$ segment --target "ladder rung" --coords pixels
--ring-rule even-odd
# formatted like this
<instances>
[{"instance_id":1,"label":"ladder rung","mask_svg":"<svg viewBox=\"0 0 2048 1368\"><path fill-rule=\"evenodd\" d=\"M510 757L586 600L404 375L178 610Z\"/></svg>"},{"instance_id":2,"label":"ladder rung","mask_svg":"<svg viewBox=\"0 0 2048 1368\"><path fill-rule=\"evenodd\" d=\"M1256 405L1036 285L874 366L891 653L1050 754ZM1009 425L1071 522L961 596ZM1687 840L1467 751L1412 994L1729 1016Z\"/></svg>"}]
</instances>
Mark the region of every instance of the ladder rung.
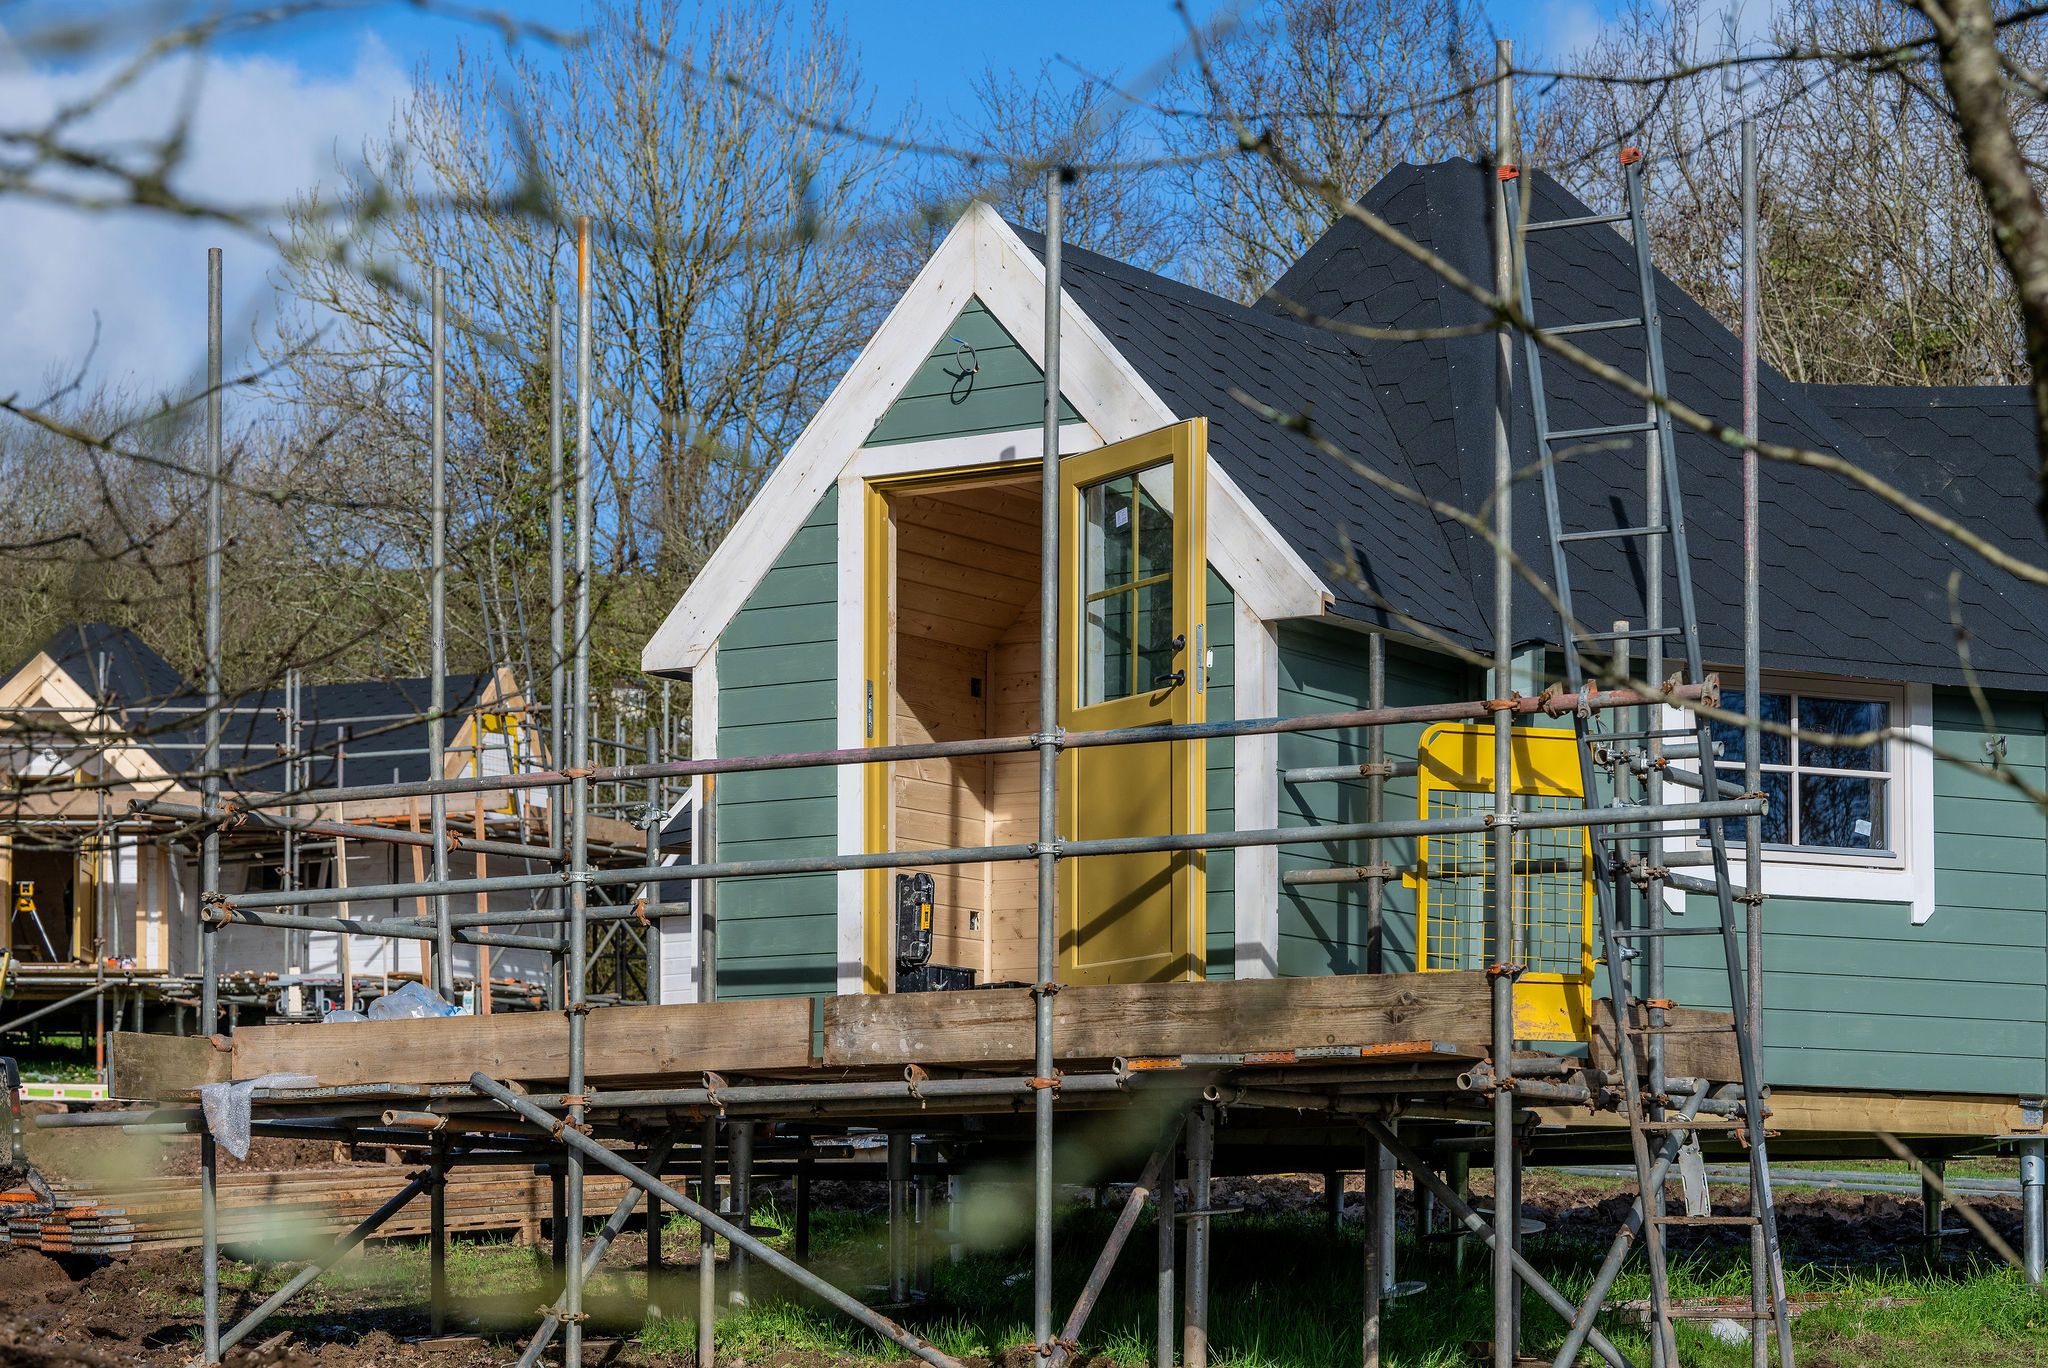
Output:
<instances>
[{"instance_id":1,"label":"ladder rung","mask_svg":"<svg viewBox=\"0 0 2048 1368\"><path fill-rule=\"evenodd\" d=\"M1542 330L1555 335L1615 330L1642 326L1642 319L1638 317L1551 326Z\"/></svg>"},{"instance_id":2,"label":"ladder rung","mask_svg":"<svg viewBox=\"0 0 2048 1368\"><path fill-rule=\"evenodd\" d=\"M1562 542L1572 542L1639 537L1649 535L1666 535L1671 529L1665 525L1621 528L1561 534L1558 540Z\"/></svg>"},{"instance_id":3,"label":"ladder rung","mask_svg":"<svg viewBox=\"0 0 2048 1368\"><path fill-rule=\"evenodd\" d=\"M1652 431L1658 426L1654 420L1634 423L1611 425L1544 433L1544 440L1552 443L1562 440L1575 440L1583 438L1609 436Z\"/></svg>"},{"instance_id":4,"label":"ladder rung","mask_svg":"<svg viewBox=\"0 0 2048 1368\"><path fill-rule=\"evenodd\" d=\"M1732 1309L1722 1307L1674 1306L1666 1309L1667 1318L1678 1320L1695 1319L1699 1320L1722 1319L1739 1322L1744 1321L1772 1322L1776 1319L1774 1311L1767 1309L1761 1312L1748 1308Z\"/></svg>"},{"instance_id":5,"label":"ladder rung","mask_svg":"<svg viewBox=\"0 0 2048 1368\"><path fill-rule=\"evenodd\" d=\"M1759 1218L1751 1215L1727 1215L1671 1216L1650 1216L1650 1221L1655 1224L1673 1226L1710 1226L1755 1225L1759 1223Z\"/></svg>"},{"instance_id":6,"label":"ladder rung","mask_svg":"<svg viewBox=\"0 0 2048 1368\"><path fill-rule=\"evenodd\" d=\"M1598 214L1553 220L1528 222L1524 227L1525 232L1533 233L1546 230L1622 222L1629 220L1628 212Z\"/></svg>"},{"instance_id":7,"label":"ladder rung","mask_svg":"<svg viewBox=\"0 0 2048 1368\"><path fill-rule=\"evenodd\" d=\"M1720 926L1701 926L1696 927L1630 928L1619 929L1613 933L1617 939L1627 938L1704 935L1722 935Z\"/></svg>"},{"instance_id":8,"label":"ladder rung","mask_svg":"<svg viewBox=\"0 0 2048 1368\"><path fill-rule=\"evenodd\" d=\"M1645 1024L1641 1025L1631 1024L1628 1030L1633 1033L1644 1034L1699 1034L1732 1033L1734 1028L1733 1024L1663 1025ZM1718 935L1718 928L1713 928L1714 932Z\"/></svg>"},{"instance_id":9,"label":"ladder rung","mask_svg":"<svg viewBox=\"0 0 2048 1368\"><path fill-rule=\"evenodd\" d=\"M1633 740L1687 738L1697 738L1697 729L1672 729L1599 733L1595 734L1599 740Z\"/></svg>"},{"instance_id":10,"label":"ladder rung","mask_svg":"<svg viewBox=\"0 0 2048 1368\"><path fill-rule=\"evenodd\" d=\"M1747 1122L1739 1119L1705 1118L1696 1118L1690 1121L1678 1120L1648 1120L1637 1123L1637 1129L1660 1132L1703 1130L1738 1131L1747 1129ZM1637 1026L1631 1030L1641 1030Z\"/></svg>"},{"instance_id":11,"label":"ladder rung","mask_svg":"<svg viewBox=\"0 0 2048 1368\"><path fill-rule=\"evenodd\" d=\"M1664 638L1682 635L1682 628L1664 628L1650 629L1649 628L1586 634L1577 637L1577 641L1586 642L1631 640Z\"/></svg>"}]
</instances>

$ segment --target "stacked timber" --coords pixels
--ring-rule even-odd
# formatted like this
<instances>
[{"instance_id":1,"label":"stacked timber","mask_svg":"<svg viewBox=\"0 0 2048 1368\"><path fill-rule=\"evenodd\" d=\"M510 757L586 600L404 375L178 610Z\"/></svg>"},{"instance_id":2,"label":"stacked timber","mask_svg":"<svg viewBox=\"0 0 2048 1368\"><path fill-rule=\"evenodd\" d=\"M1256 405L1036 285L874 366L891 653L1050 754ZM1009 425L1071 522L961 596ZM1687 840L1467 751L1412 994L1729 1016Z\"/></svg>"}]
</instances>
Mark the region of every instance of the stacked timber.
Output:
<instances>
[{"instance_id":1,"label":"stacked timber","mask_svg":"<svg viewBox=\"0 0 2048 1368\"><path fill-rule=\"evenodd\" d=\"M70 1252L121 1255L196 1247L201 1241L199 1193L196 1176L104 1181L50 1179L54 1203L26 1190L0 1193L7 1219L5 1243L52 1253ZM395 1167L330 1171L222 1174L217 1182L219 1238L227 1246L261 1247L282 1257L308 1256L332 1237L352 1229L405 1187L419 1169ZM512 1231L525 1241L536 1240L552 1209L551 1180L524 1168L455 1168L448 1177L445 1200L447 1227L454 1232ZM427 1235L430 1206L424 1192L379 1228L379 1238ZM585 1207L592 1213L607 1212L627 1190L623 1178L592 1173L585 1179Z\"/></svg>"}]
</instances>

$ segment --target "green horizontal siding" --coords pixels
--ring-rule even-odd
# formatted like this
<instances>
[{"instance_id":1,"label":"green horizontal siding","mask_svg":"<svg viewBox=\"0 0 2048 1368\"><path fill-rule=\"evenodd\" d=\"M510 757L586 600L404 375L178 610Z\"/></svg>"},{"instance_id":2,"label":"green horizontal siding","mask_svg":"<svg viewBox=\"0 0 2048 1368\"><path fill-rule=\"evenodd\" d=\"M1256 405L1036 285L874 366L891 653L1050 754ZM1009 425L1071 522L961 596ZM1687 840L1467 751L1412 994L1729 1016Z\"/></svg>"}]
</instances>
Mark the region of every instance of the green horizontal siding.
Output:
<instances>
[{"instance_id":1,"label":"green horizontal siding","mask_svg":"<svg viewBox=\"0 0 2048 1368\"><path fill-rule=\"evenodd\" d=\"M1044 379L1039 367L977 298L970 301L872 430L864 445L873 446L1032 428L1043 422ZM1062 398L1061 423L1079 422L1081 416Z\"/></svg>"},{"instance_id":2,"label":"green horizontal siding","mask_svg":"<svg viewBox=\"0 0 2048 1368\"><path fill-rule=\"evenodd\" d=\"M1365 972L1366 893L1362 883L1281 887L1279 905L1279 971L1284 977ZM1368 706L1368 639L1361 633L1314 622L1282 622L1279 629L1279 701L1282 715L1294 716ZM1452 659L1390 644L1387 654L1387 704L1401 706L1480 696L1480 683L1471 671ZM1279 787L1280 825L1360 822L1367 819L1367 784L1360 781ZM1364 728L1336 732L1282 734L1278 739L1279 769L1364 763L1368 756ZM1383 915L1386 972L1409 972L1415 965L1415 907L1413 891L1397 879L1387 884ZM1365 845L1361 842L1281 847L1280 870L1364 864ZM1417 798L1414 778L1387 780L1384 803L1388 818L1413 817ZM1414 759L1423 727L1409 724L1384 730L1389 760ZM1402 869L1414 865L1413 840L1384 841L1383 857Z\"/></svg>"},{"instance_id":3,"label":"green horizontal siding","mask_svg":"<svg viewBox=\"0 0 2048 1368\"><path fill-rule=\"evenodd\" d=\"M1234 597L1227 583L1212 569L1208 570L1206 616L1209 648L1214 658L1207 677L1207 720L1216 721L1234 720ZM1235 851L1217 850L1207 855L1207 976L1212 979L1234 977L1235 931ZM1211 832L1235 830L1235 740L1220 739L1206 742L1206 829Z\"/></svg>"},{"instance_id":4,"label":"green horizontal siding","mask_svg":"<svg viewBox=\"0 0 2048 1368\"><path fill-rule=\"evenodd\" d=\"M718 754L724 757L831 749L836 745L837 599L837 489L827 492L719 638L716 662L719 697ZM817 874L721 882L718 895L718 994L727 999L829 993L836 991L836 876ZM829 855L836 850L836 771L819 768L722 776L717 783L718 858L740 860Z\"/></svg>"},{"instance_id":5,"label":"green horizontal siding","mask_svg":"<svg viewBox=\"0 0 2048 1368\"><path fill-rule=\"evenodd\" d=\"M2048 817L2011 786L1948 761L1935 760L1934 777L1935 911L1925 924L1913 926L1908 904L1772 898L1765 906L1765 1064L1768 1080L1777 1085L2014 1093L2048 1090ZM1989 731L1967 692L1942 690L1935 694L1934 739L1937 749L1975 759L1991 736L2005 736L2011 773L2037 788L2048 783L2048 743L2039 696L1993 696ZM1726 1006L1726 978L1701 941L1672 941L1670 995L1698 1006ZM1711 899L1688 898L1688 917L1711 919Z\"/></svg>"}]
</instances>

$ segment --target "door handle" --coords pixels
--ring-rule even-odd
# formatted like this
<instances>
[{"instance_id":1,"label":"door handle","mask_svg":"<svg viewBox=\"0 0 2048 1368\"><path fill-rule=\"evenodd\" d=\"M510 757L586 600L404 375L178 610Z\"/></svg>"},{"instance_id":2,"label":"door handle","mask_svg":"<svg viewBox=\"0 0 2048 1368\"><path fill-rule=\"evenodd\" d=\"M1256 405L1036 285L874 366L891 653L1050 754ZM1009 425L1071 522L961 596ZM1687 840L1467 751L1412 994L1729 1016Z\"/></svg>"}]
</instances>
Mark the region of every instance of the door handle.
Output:
<instances>
[{"instance_id":1,"label":"door handle","mask_svg":"<svg viewBox=\"0 0 2048 1368\"><path fill-rule=\"evenodd\" d=\"M1178 687L1186 681L1186 669L1179 669L1171 672L1154 676L1152 683L1154 689ZM1186 647L1187 641L1185 634L1177 634L1170 644L1168 649L1176 655Z\"/></svg>"}]
</instances>

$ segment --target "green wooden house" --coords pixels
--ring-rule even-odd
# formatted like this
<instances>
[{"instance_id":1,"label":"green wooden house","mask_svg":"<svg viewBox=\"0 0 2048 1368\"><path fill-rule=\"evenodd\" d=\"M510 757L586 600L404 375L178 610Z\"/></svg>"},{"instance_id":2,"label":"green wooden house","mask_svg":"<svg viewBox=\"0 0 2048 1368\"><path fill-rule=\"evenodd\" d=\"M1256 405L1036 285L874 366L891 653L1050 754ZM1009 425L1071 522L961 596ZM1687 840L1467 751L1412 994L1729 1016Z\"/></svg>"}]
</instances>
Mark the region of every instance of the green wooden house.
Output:
<instances>
[{"instance_id":1,"label":"green wooden house","mask_svg":"<svg viewBox=\"0 0 2048 1368\"><path fill-rule=\"evenodd\" d=\"M1388 703L1479 698L1497 686L1468 660L1492 651L1490 548L1429 505L1479 508L1492 490L1493 339L1485 334L1374 342L1307 325L1283 303L1242 306L1082 250L1065 253L1062 363L1066 581L1076 593L1061 681L1063 717L1121 716L1154 668L1186 672L1178 717L1255 717L1365 706L1369 636L1385 635ZM2036 788L2048 782L2040 663L2048 646L2048 594L2009 578L1893 506L1824 471L1764 465L1764 716L1831 733L1897 728L1892 738L1855 750L1766 742L1766 1074L1775 1086L2023 1095L2048 1091L2048 817L2016 787L1942 757L1997 764ZM648 670L692 679L697 754L727 756L1030 732L1035 727L1043 272L1036 237L975 206L946 239L643 652ZM1806 387L1767 371L1760 386L1764 436L1836 453L2016 553L2042 562L2028 396L2021 390ZM1310 844L1214 854L1172 874L1137 923L1156 949L1070 919L1062 969L1076 977L1314 975L1365 971L1363 886L1286 883L1287 870L1362 862L1356 847ZM1029 841L1035 792L1028 757L730 775L714 788L719 859ZM870 873L725 882L718 892L717 995L835 994L888 989L893 883ZM1210 742L1127 785L1157 800L1117 819L1246 828L1363 819L1364 783L1289 784L1287 770L1364 760L1364 735L1324 732ZM1388 327L1448 330L1483 319L1433 275L1347 219L1331 228L1274 291L1309 314ZM1703 635L1727 682L1740 680L1740 460L1724 445L1680 436ZM995 982L1032 976L1029 866L938 870L934 958ZM1491 273L1484 170L1458 162L1394 171L1367 198L1378 213L1476 279ZM1633 313L1633 253L1611 228L1592 226L1532 238L1529 263L1555 322ZM1739 344L1693 300L1659 280L1667 365L1675 397L1713 414L1738 410ZM1589 530L1641 523L1641 478L1597 451L1559 469L1567 526ZM1587 621L1641 613L1641 568L1618 552L1574 579ZM1528 587L1515 604L1525 693L1554 668L1555 616ZM1682 1003L1725 1006L1720 970L1677 940L1669 988ZM1389 887L1384 968L1417 969L1411 880ZM1612 421L1605 390L1552 377L1554 423ZM1549 564L1536 485L1518 493L1517 547L1532 564ZM1980 687L1973 696L1958 662L1950 574ZM1591 335L1606 358L1640 368L1632 333ZM1538 217L1587 212L1538 176ZM665 937L669 983L686 982L692 939ZM1259 408L1310 415L1326 449ZM1389 814L1416 811L1414 779L1389 784ZM1512 431L1521 465L1535 453L1525 400ZM1389 752L1413 758L1421 729L1394 728ZM1127 611L1142 618L1120 638L1102 624ZM1414 849L1392 842L1386 858L1408 870ZM1739 734L1722 757L1741 776Z\"/></svg>"}]
</instances>

